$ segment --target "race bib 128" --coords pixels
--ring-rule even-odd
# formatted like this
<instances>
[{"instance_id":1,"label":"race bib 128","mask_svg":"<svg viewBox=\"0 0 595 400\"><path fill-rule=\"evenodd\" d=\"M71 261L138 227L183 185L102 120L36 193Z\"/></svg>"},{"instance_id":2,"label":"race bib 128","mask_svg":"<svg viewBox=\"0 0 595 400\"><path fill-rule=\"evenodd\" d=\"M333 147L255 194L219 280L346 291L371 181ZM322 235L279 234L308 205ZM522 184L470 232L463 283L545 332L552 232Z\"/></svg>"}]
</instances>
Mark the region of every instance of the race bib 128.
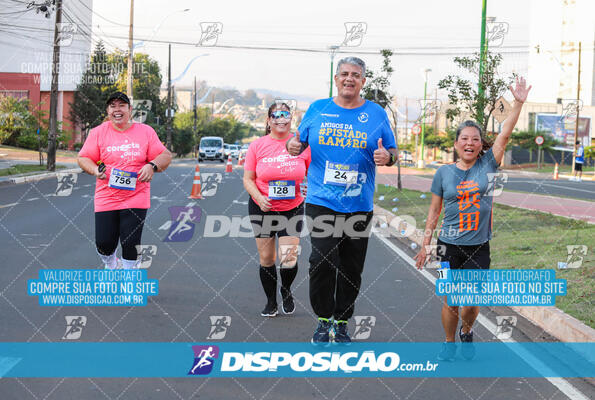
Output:
<instances>
[{"instance_id":1,"label":"race bib 128","mask_svg":"<svg viewBox=\"0 0 595 400\"><path fill-rule=\"evenodd\" d=\"M273 200L290 199L295 199L295 181L291 180L278 180L276 181L269 181L269 190L268 197Z\"/></svg>"}]
</instances>

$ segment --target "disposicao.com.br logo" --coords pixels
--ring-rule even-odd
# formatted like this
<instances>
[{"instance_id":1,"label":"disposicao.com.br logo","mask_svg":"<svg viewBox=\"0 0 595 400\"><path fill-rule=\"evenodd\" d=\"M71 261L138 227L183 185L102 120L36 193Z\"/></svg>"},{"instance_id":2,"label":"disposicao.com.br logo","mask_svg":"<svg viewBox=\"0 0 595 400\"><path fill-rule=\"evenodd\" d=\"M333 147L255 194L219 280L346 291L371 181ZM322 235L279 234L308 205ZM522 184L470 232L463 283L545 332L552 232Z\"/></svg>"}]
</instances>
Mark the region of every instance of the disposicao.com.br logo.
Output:
<instances>
[{"instance_id":1,"label":"disposicao.com.br logo","mask_svg":"<svg viewBox=\"0 0 595 400\"><path fill-rule=\"evenodd\" d=\"M283 343L243 346L239 348L235 342L218 346L198 345L192 347L194 354L194 361L188 375L208 375L222 377L289 376L321 376L330 374L338 376L351 376L355 373L360 376L375 376L392 375L405 372L435 372L439 365L431 360L412 363L403 363L398 352L362 347L357 349L340 347L331 348L318 351L309 344Z\"/></svg>"}]
</instances>

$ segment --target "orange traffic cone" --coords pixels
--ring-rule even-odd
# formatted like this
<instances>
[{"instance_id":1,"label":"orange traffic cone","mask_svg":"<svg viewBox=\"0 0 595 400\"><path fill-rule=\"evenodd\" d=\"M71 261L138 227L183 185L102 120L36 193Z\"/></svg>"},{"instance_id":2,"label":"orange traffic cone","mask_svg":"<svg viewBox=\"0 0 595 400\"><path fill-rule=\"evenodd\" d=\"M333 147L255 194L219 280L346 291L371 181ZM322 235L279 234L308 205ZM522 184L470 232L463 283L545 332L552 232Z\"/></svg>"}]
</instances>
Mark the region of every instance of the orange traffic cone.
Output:
<instances>
[{"instance_id":1,"label":"orange traffic cone","mask_svg":"<svg viewBox=\"0 0 595 400\"><path fill-rule=\"evenodd\" d=\"M200 169L198 163L195 170L195 173L193 183L191 194L188 199L203 199L201 192L202 191L201 184Z\"/></svg>"},{"instance_id":2,"label":"orange traffic cone","mask_svg":"<svg viewBox=\"0 0 595 400\"><path fill-rule=\"evenodd\" d=\"M226 167L225 173L231 173L232 171L232 160L231 155L229 155Z\"/></svg>"},{"instance_id":3,"label":"orange traffic cone","mask_svg":"<svg viewBox=\"0 0 595 400\"><path fill-rule=\"evenodd\" d=\"M244 158L242 154L240 154L238 160L237 166L242 166L244 163Z\"/></svg>"},{"instance_id":4,"label":"orange traffic cone","mask_svg":"<svg viewBox=\"0 0 595 400\"><path fill-rule=\"evenodd\" d=\"M559 178L559 168L558 163L555 163L554 175L553 179L556 180L560 179Z\"/></svg>"}]
</instances>

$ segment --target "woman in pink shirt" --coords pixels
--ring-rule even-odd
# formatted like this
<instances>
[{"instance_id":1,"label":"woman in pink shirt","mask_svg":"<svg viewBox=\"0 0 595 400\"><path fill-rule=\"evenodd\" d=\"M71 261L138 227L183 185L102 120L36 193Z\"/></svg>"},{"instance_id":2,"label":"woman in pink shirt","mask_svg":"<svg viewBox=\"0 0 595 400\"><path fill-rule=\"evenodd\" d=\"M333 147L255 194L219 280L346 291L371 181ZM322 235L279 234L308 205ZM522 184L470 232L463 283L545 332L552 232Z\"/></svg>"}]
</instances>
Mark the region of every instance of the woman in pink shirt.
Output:
<instances>
[{"instance_id":1,"label":"woman in pink shirt","mask_svg":"<svg viewBox=\"0 0 595 400\"><path fill-rule=\"evenodd\" d=\"M295 307L290 287L297 274L297 265L299 238L302 229L304 212L301 186L311 160L309 148L298 156L292 156L287 153L285 143L292 135L290 131L292 117L290 107L284 103L275 103L269 107L265 135L252 143L247 152L244 169L244 186L251 197L249 201L249 212L255 235L260 261L259 275L267 300L262 316L272 317L277 315L277 301L276 297L277 283L275 236L278 236L280 267L282 307L284 313L289 314L294 313Z\"/></svg>"},{"instance_id":2,"label":"woman in pink shirt","mask_svg":"<svg viewBox=\"0 0 595 400\"><path fill-rule=\"evenodd\" d=\"M143 226L147 211L150 206L150 183L154 173L164 171L171 162L171 153L163 146L155 132L149 125L131 122L131 107L129 98L123 92L114 92L107 101L107 115L109 120L91 130L79 154L78 163L83 170L97 178L94 201L96 245L99 254L106 268L111 269L121 267L128 269L137 267L137 250L136 246L140 244ZM115 255L119 240L122 247L122 262Z\"/></svg>"}]
</instances>

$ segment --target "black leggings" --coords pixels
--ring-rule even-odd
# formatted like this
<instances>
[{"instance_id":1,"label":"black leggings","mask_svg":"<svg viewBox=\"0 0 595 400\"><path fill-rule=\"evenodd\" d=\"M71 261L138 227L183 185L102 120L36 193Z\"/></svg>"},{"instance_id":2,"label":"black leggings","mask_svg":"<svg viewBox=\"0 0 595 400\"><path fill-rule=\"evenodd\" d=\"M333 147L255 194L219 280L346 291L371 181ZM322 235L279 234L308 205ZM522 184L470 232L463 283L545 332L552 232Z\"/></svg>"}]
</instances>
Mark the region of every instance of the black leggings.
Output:
<instances>
[{"instance_id":1,"label":"black leggings","mask_svg":"<svg viewBox=\"0 0 595 400\"><path fill-rule=\"evenodd\" d=\"M114 253L120 240L122 248L122 258L128 260L136 260L138 256L136 246L140 245L143 227L147 211L147 209L135 209L137 208L98 212L95 213L95 230L96 244L98 252L103 255L110 255Z\"/></svg>"},{"instance_id":2,"label":"black leggings","mask_svg":"<svg viewBox=\"0 0 595 400\"><path fill-rule=\"evenodd\" d=\"M361 284L361 278L365 261L369 237L370 224L373 212L340 213L322 206L311 204L306 204L306 215L314 221L310 227L312 252L309 261L309 289L310 301L314 312L318 317L327 318L334 317L335 320L347 320L352 317L354 310L354 304L358 296ZM346 231L338 237L332 232L324 237L319 237L315 234L324 230L324 222L317 224L315 220L321 216L343 217L345 221L350 218L360 216L366 220L353 224L353 230L359 233L359 237L350 237ZM333 227L337 227L337 222L333 222Z\"/></svg>"}]
</instances>

